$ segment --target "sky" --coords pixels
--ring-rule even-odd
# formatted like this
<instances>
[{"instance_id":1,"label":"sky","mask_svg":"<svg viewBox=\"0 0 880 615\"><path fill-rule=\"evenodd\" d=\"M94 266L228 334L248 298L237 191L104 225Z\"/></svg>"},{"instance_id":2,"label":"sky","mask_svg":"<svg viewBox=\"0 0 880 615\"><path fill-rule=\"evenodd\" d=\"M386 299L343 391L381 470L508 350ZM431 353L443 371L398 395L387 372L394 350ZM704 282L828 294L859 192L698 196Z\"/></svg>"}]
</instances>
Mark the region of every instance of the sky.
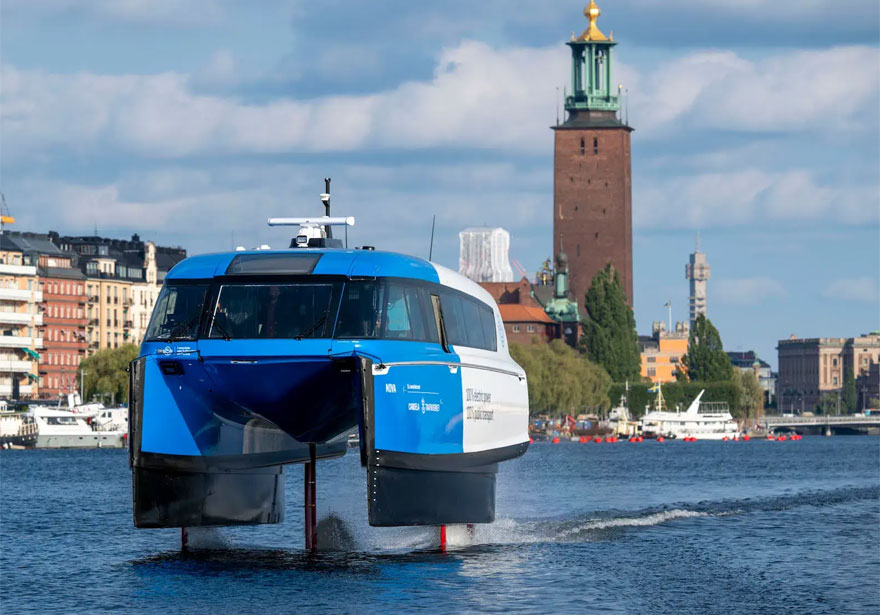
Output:
<instances>
[{"instance_id":1,"label":"sky","mask_svg":"<svg viewBox=\"0 0 880 615\"><path fill-rule=\"evenodd\" d=\"M332 176L333 212L358 218L350 242L427 257L432 216L437 218L433 260L457 269L459 230L472 225L502 226L511 232L511 256L533 273L552 252L553 132L559 94L571 74L566 40L585 29L584 0L449 0L445 2L303 0L3 0L0 4L0 185L19 230L126 237L135 232L162 245L182 245L193 254L263 244L286 248L292 229L266 227L267 216L320 215L324 176ZM688 284L683 272L697 235L711 265L707 313L730 350L753 350L776 366L776 342L793 334L801 337L852 336L880 328L880 5L872 0L601 0L600 28L617 42L613 79L624 87L632 140L635 317L640 334L668 316L664 303L671 300L674 320L687 320Z\"/></svg>"}]
</instances>

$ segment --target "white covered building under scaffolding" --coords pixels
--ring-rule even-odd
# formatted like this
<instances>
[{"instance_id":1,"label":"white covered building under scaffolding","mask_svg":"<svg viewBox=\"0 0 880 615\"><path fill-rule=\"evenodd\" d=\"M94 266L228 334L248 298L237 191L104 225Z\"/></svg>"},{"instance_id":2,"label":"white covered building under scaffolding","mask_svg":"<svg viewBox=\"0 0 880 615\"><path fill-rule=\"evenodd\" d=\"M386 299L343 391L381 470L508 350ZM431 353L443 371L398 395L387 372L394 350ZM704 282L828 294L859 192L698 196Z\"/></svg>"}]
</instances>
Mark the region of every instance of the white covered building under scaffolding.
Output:
<instances>
[{"instance_id":1,"label":"white covered building under scaffolding","mask_svg":"<svg viewBox=\"0 0 880 615\"><path fill-rule=\"evenodd\" d=\"M474 227L465 229L459 233L460 245L459 273L476 282L511 282L515 279L509 260L510 234L504 228Z\"/></svg>"}]
</instances>

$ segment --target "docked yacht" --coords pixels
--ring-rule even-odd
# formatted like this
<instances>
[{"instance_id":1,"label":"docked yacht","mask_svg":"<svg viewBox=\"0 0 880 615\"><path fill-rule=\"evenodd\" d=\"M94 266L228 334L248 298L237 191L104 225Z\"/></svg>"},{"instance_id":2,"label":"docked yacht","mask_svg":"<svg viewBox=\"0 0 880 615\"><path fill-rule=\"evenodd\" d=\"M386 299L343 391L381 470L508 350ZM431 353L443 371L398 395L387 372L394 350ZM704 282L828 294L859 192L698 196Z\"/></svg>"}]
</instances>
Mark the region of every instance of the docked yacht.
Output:
<instances>
[{"instance_id":1,"label":"docked yacht","mask_svg":"<svg viewBox=\"0 0 880 615\"><path fill-rule=\"evenodd\" d=\"M329 179L323 217L270 219L269 224L301 226L289 249L261 249L195 256L180 262L167 274L137 359L130 365L131 457L135 526L147 528L278 523L283 517L284 464L304 463L305 547L316 549L316 460L344 456L354 433L366 473L368 520L374 526L431 525L493 522L495 514L495 479L499 462L521 456L529 446L526 373L510 356L500 312L491 295L474 282L446 268L419 258L367 248L349 249L332 236L332 225L353 226L354 218L329 218Z\"/></svg>"},{"instance_id":2,"label":"docked yacht","mask_svg":"<svg viewBox=\"0 0 880 615\"><path fill-rule=\"evenodd\" d=\"M682 438L691 437L700 440L721 440L725 438L732 439L739 436L740 429L730 413L726 402L700 402L704 389L699 394L684 412L666 410L663 404L661 386L657 385L658 396L653 408L648 410L641 420L641 429L644 437Z\"/></svg>"},{"instance_id":3,"label":"docked yacht","mask_svg":"<svg viewBox=\"0 0 880 615\"><path fill-rule=\"evenodd\" d=\"M45 406L32 406L29 411L35 425L37 433L35 448L120 448L126 445L127 429L112 427L108 424L105 428L96 424L89 423L87 414L74 412L70 410Z\"/></svg>"}]
</instances>

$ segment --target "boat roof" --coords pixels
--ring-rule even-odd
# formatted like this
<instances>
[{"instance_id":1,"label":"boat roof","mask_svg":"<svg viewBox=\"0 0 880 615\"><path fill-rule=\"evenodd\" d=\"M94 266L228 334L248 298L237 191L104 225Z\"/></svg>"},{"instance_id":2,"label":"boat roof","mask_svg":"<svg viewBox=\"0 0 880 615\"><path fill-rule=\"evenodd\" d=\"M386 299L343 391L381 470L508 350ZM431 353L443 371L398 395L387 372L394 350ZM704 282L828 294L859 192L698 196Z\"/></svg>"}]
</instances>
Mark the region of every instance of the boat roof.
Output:
<instances>
[{"instance_id":1,"label":"boat roof","mask_svg":"<svg viewBox=\"0 0 880 615\"><path fill-rule=\"evenodd\" d=\"M355 249L321 248L292 248L275 250L251 250L215 253L191 256L177 263L166 276L164 281L209 279L219 276L238 273L271 275L278 274L342 275L349 277L401 277L432 282L458 289L480 299L492 307L496 305L490 294L478 284L450 269L421 258L387 251Z\"/></svg>"},{"instance_id":2,"label":"boat roof","mask_svg":"<svg viewBox=\"0 0 880 615\"><path fill-rule=\"evenodd\" d=\"M268 259L273 257L280 260L315 262L309 270L301 272L319 275L333 275L391 277L406 277L438 282L439 278L435 264L421 258L390 252L356 249L312 248L295 248L279 250L253 250L215 253L193 256L181 261L167 273L166 280L185 279L205 279L226 274L228 269L235 259Z\"/></svg>"}]
</instances>

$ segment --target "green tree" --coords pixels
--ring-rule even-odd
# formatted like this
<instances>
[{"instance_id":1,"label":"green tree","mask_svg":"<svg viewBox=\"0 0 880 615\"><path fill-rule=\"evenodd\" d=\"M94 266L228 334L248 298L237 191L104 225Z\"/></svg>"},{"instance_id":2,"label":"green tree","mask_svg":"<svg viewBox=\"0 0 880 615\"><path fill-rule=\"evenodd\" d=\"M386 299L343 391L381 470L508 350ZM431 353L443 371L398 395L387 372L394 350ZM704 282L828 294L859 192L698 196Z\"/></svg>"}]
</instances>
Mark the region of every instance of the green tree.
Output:
<instances>
[{"instance_id":1,"label":"green tree","mask_svg":"<svg viewBox=\"0 0 880 615\"><path fill-rule=\"evenodd\" d=\"M836 415L839 401L839 396L835 393L825 393L821 398L815 409L818 414L827 415Z\"/></svg>"},{"instance_id":2,"label":"green tree","mask_svg":"<svg viewBox=\"0 0 880 615\"><path fill-rule=\"evenodd\" d=\"M632 309L627 303L626 295L620 283L619 275L609 263L605 268L597 273L585 298L587 318L583 325L584 335L581 341L581 348L591 361L602 366L615 382L632 381L640 381L640 355L634 317Z\"/></svg>"},{"instance_id":3,"label":"green tree","mask_svg":"<svg viewBox=\"0 0 880 615\"><path fill-rule=\"evenodd\" d=\"M721 337L717 330L708 318L701 313L695 321L689 335L688 353L681 358L681 363L685 368L682 379L705 382L728 381L733 378L733 369L729 358L723 349Z\"/></svg>"},{"instance_id":4,"label":"green tree","mask_svg":"<svg viewBox=\"0 0 880 615\"><path fill-rule=\"evenodd\" d=\"M535 341L529 344L511 343L510 350L512 357L526 371L529 391L530 414L535 415L544 413L556 415L578 413L588 408L599 409L609 407L608 390L612 381L605 370L572 349L561 340L554 340L547 344Z\"/></svg>"},{"instance_id":5,"label":"green tree","mask_svg":"<svg viewBox=\"0 0 880 615\"><path fill-rule=\"evenodd\" d=\"M735 369L733 372L733 379L738 391L738 408L733 409L734 416L738 418L751 419L759 418L763 413L764 392L753 370L746 371Z\"/></svg>"},{"instance_id":6,"label":"green tree","mask_svg":"<svg viewBox=\"0 0 880 615\"><path fill-rule=\"evenodd\" d=\"M849 371L844 378L844 383L843 400L846 412L852 414L859 410L858 407L858 392L857 394L856 383L852 371Z\"/></svg>"},{"instance_id":7,"label":"green tree","mask_svg":"<svg viewBox=\"0 0 880 615\"><path fill-rule=\"evenodd\" d=\"M129 380L127 370L130 362L137 357L138 349L136 345L131 344L112 349L101 350L81 362L78 375L84 374L84 383L83 400L95 398L111 397L115 403L126 403L128 398L128 390Z\"/></svg>"}]
</instances>

